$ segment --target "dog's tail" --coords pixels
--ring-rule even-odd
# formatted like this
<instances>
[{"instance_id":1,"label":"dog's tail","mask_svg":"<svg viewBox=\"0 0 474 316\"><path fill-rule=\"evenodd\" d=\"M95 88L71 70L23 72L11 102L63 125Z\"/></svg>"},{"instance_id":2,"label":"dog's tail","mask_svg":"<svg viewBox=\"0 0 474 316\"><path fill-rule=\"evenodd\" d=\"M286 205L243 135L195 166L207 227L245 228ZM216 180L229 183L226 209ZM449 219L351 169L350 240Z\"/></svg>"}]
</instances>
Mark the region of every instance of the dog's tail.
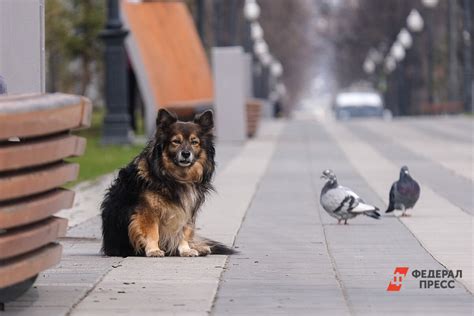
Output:
<instances>
[{"instance_id":1,"label":"dog's tail","mask_svg":"<svg viewBox=\"0 0 474 316\"><path fill-rule=\"evenodd\" d=\"M211 251L211 254L226 255L230 255L238 253L239 252L219 242L206 238L202 238L202 240L206 245L210 247Z\"/></svg>"}]
</instances>

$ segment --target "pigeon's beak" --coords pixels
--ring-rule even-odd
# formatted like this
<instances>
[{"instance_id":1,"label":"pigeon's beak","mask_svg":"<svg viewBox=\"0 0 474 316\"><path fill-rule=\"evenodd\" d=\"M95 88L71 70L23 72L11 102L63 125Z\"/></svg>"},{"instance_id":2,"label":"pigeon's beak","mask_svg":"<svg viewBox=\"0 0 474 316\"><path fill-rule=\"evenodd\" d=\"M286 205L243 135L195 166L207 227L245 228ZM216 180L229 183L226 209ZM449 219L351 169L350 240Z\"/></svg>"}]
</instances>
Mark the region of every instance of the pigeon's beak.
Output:
<instances>
[{"instance_id":1,"label":"pigeon's beak","mask_svg":"<svg viewBox=\"0 0 474 316\"><path fill-rule=\"evenodd\" d=\"M319 177L322 179L327 179L327 176L323 174Z\"/></svg>"},{"instance_id":2,"label":"pigeon's beak","mask_svg":"<svg viewBox=\"0 0 474 316\"><path fill-rule=\"evenodd\" d=\"M404 170L404 172L407 176L409 173L409 171L408 170Z\"/></svg>"}]
</instances>

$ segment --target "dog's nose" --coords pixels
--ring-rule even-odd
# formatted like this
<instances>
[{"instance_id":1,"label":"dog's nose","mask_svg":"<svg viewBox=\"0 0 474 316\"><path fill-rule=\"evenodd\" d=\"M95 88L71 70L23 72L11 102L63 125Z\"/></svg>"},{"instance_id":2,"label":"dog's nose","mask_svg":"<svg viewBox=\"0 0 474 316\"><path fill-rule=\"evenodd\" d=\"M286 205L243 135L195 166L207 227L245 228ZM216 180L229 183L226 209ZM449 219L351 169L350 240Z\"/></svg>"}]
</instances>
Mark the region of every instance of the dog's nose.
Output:
<instances>
[{"instance_id":1,"label":"dog's nose","mask_svg":"<svg viewBox=\"0 0 474 316\"><path fill-rule=\"evenodd\" d=\"M181 153L182 157L186 159L190 157L191 155L192 154L188 151L182 151Z\"/></svg>"}]
</instances>

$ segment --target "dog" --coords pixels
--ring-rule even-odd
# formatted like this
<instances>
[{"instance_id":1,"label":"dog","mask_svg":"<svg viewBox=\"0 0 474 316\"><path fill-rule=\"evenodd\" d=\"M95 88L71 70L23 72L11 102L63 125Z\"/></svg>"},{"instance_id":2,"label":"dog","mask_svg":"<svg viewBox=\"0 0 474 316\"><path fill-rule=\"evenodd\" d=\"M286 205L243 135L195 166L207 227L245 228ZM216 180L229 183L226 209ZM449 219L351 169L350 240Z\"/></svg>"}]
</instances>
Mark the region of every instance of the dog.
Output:
<instances>
[{"instance_id":1,"label":"dog","mask_svg":"<svg viewBox=\"0 0 474 316\"><path fill-rule=\"evenodd\" d=\"M109 188L101 205L102 229L103 240L102 253L108 256L144 256L151 257L176 256L188 257L203 256L210 254L233 254L234 250L212 240L195 236L195 223L198 212L208 194L214 190L211 182L216 167L213 129L214 125L213 112L209 110L195 116L192 122L180 122L176 115L162 108L158 113L156 121L156 133L141 153L126 166L120 170L117 177Z\"/></svg>"}]
</instances>

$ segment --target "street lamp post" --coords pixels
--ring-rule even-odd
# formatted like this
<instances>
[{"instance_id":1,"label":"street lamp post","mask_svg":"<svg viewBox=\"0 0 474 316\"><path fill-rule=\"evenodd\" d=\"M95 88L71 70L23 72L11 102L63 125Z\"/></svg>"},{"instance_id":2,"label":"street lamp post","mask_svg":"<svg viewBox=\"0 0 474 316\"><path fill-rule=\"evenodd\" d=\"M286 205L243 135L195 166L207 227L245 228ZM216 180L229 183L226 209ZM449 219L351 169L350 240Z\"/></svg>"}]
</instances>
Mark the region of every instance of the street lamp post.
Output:
<instances>
[{"instance_id":1,"label":"street lamp post","mask_svg":"<svg viewBox=\"0 0 474 316\"><path fill-rule=\"evenodd\" d=\"M434 100L433 86L434 86L433 80L434 81L433 75L434 61L433 51L434 47L433 42L433 9L438 5L438 0L422 0L423 5L428 9L428 21L427 25L428 37L428 101L431 105Z\"/></svg>"},{"instance_id":2,"label":"street lamp post","mask_svg":"<svg viewBox=\"0 0 474 316\"><path fill-rule=\"evenodd\" d=\"M393 44L390 52L393 57L396 61L398 66L397 65L398 93L398 105L399 113L403 115L407 114L406 108L407 108L406 100L405 95L405 86L403 61L405 57L405 50L402 44L397 41Z\"/></svg>"},{"instance_id":3,"label":"street lamp post","mask_svg":"<svg viewBox=\"0 0 474 316\"><path fill-rule=\"evenodd\" d=\"M257 43L263 40L263 30L258 22L251 22L251 35L252 41L250 44L252 47L251 51L252 55L253 71L252 69L253 81L253 95L257 97L261 95L262 70L262 66L257 55L259 52L256 44ZM252 43L256 43L254 44L252 45Z\"/></svg>"},{"instance_id":4,"label":"street lamp post","mask_svg":"<svg viewBox=\"0 0 474 316\"><path fill-rule=\"evenodd\" d=\"M196 21L198 33L201 39L201 41L204 41L205 38L204 33L204 19L205 21L204 12L204 0L197 0L196 7L196 17L197 15Z\"/></svg>"},{"instance_id":5,"label":"street lamp post","mask_svg":"<svg viewBox=\"0 0 474 316\"><path fill-rule=\"evenodd\" d=\"M464 0L463 29L463 37L464 49L463 53L464 57L464 108L466 112L474 113L472 98L472 71L471 48L471 6L471 0Z\"/></svg>"},{"instance_id":6,"label":"street lamp post","mask_svg":"<svg viewBox=\"0 0 474 316\"><path fill-rule=\"evenodd\" d=\"M372 84L375 89L380 90L381 88L381 83L379 74L377 72L378 67L383 61L383 55L380 50L375 48L370 48L363 64L363 69L369 78L369 80Z\"/></svg>"},{"instance_id":7,"label":"street lamp post","mask_svg":"<svg viewBox=\"0 0 474 316\"><path fill-rule=\"evenodd\" d=\"M396 62L394 58L392 57L390 52L389 52L384 61L384 71L386 75L387 79L387 88L385 96L385 104L389 106L395 114L396 115L398 115L398 99L396 105L395 105L394 101L395 95L392 82L393 82L393 79L391 75L396 68ZM394 95L394 97L391 96Z\"/></svg>"},{"instance_id":8,"label":"street lamp post","mask_svg":"<svg viewBox=\"0 0 474 316\"><path fill-rule=\"evenodd\" d=\"M261 84L260 98L267 99L269 95L270 74L270 70L268 66L269 65L262 64Z\"/></svg>"},{"instance_id":9,"label":"street lamp post","mask_svg":"<svg viewBox=\"0 0 474 316\"><path fill-rule=\"evenodd\" d=\"M283 67L281 63L277 60L274 59L271 64L270 67L271 79L272 77L270 97L269 98L272 104L273 108L273 116L276 117L281 110L280 101L281 96L280 95L278 89L280 84L280 80L283 73Z\"/></svg>"},{"instance_id":10,"label":"street lamp post","mask_svg":"<svg viewBox=\"0 0 474 316\"><path fill-rule=\"evenodd\" d=\"M256 52L261 65L260 88L259 95L256 96L264 99L268 99L270 87L270 79L271 73L270 66L273 60L273 58L268 51L268 47L265 42L265 45L262 45L262 50L259 50L257 45Z\"/></svg>"},{"instance_id":11,"label":"street lamp post","mask_svg":"<svg viewBox=\"0 0 474 316\"><path fill-rule=\"evenodd\" d=\"M107 22L105 28L100 35L105 44L105 93L106 113L103 124L102 144L128 144L132 142L133 138L133 134L130 128L130 118L127 105L128 96L127 69L127 59L124 44L124 40L128 33L123 27L120 17L118 0L107 0Z\"/></svg>"},{"instance_id":12,"label":"street lamp post","mask_svg":"<svg viewBox=\"0 0 474 316\"><path fill-rule=\"evenodd\" d=\"M268 46L263 37L263 32L261 33L262 37L255 39L253 50L255 55L255 62L257 66L255 69L256 73L256 79L255 96L259 98L266 98L266 94L268 83L269 77L269 71L268 67L270 62L268 56L270 56Z\"/></svg>"},{"instance_id":13,"label":"street lamp post","mask_svg":"<svg viewBox=\"0 0 474 316\"><path fill-rule=\"evenodd\" d=\"M451 101L455 101L458 97L459 92L458 71L458 66L457 45L458 41L457 20L458 16L457 11L457 1L448 1L447 23L448 45L448 99Z\"/></svg>"},{"instance_id":14,"label":"street lamp post","mask_svg":"<svg viewBox=\"0 0 474 316\"><path fill-rule=\"evenodd\" d=\"M246 0L244 7L245 27L245 31L244 48L246 52L252 52L252 41L263 37L263 33L262 29L256 20L260 17L260 8L258 4L257 4L255 0ZM259 34L256 34L255 28L258 28Z\"/></svg>"},{"instance_id":15,"label":"street lamp post","mask_svg":"<svg viewBox=\"0 0 474 316\"><path fill-rule=\"evenodd\" d=\"M262 82L263 68L258 59L256 57L253 63L253 95L258 98L261 97L262 93L261 94L262 88Z\"/></svg>"},{"instance_id":16,"label":"street lamp post","mask_svg":"<svg viewBox=\"0 0 474 316\"><path fill-rule=\"evenodd\" d=\"M369 76L369 80L374 87L375 87L375 81L374 74L376 67L376 63L372 60L371 56L367 56L363 64L363 69L365 73Z\"/></svg>"},{"instance_id":17,"label":"street lamp post","mask_svg":"<svg viewBox=\"0 0 474 316\"><path fill-rule=\"evenodd\" d=\"M255 52L253 43L263 39L263 29L257 21L260 15L260 7L256 1L257 0L246 0L244 7L245 27L245 31L244 48L246 52L251 54L252 62L252 68L251 72L252 78L252 93L255 97L259 95L261 75L261 68Z\"/></svg>"},{"instance_id":18,"label":"street lamp post","mask_svg":"<svg viewBox=\"0 0 474 316\"><path fill-rule=\"evenodd\" d=\"M419 50L420 46L419 45L415 46L413 44L411 55L411 59L409 55L406 60L411 60L410 73L411 77L409 87L410 87L408 99L410 100L410 104L413 104L413 100L415 97L415 103L416 105L415 112L419 112L419 96L413 93L412 87L417 85L420 79L420 75L423 71L420 71L421 67ZM406 20L406 24L408 29L411 33L413 38L412 42L415 42L417 39L417 34L423 30L424 26L424 20L416 9L413 9L408 16Z\"/></svg>"},{"instance_id":19,"label":"street lamp post","mask_svg":"<svg viewBox=\"0 0 474 316\"><path fill-rule=\"evenodd\" d=\"M410 114L410 110L412 105L410 96L411 94L411 78L406 74L409 69L408 50L412 47L413 41L412 37L406 28L402 28L397 37L397 42L400 44L404 51L402 60L400 62L400 69L403 82L402 83L401 99L402 103L402 114L406 115Z\"/></svg>"},{"instance_id":20,"label":"street lamp post","mask_svg":"<svg viewBox=\"0 0 474 316\"><path fill-rule=\"evenodd\" d=\"M242 45L246 53L251 53L252 51L252 44L251 27L251 23L247 21L245 21L244 24L244 31Z\"/></svg>"},{"instance_id":21,"label":"street lamp post","mask_svg":"<svg viewBox=\"0 0 474 316\"><path fill-rule=\"evenodd\" d=\"M404 50L408 50L412 46L413 42L412 36L410 34L405 28L402 28L402 29L399 34L398 33L397 39L403 46L406 49Z\"/></svg>"},{"instance_id":22,"label":"street lamp post","mask_svg":"<svg viewBox=\"0 0 474 316\"><path fill-rule=\"evenodd\" d=\"M271 66L271 71L273 76L278 79L279 78L282 76L283 72L283 67L279 61L275 60L274 60Z\"/></svg>"},{"instance_id":23,"label":"street lamp post","mask_svg":"<svg viewBox=\"0 0 474 316\"><path fill-rule=\"evenodd\" d=\"M424 24L424 20L416 9L413 9L410 13L407 18L407 25L411 32L417 33L423 30Z\"/></svg>"},{"instance_id":24,"label":"street lamp post","mask_svg":"<svg viewBox=\"0 0 474 316\"><path fill-rule=\"evenodd\" d=\"M237 0L214 0L213 3L214 27L214 34L215 44L217 47L234 46L236 38L236 16Z\"/></svg>"}]
</instances>

